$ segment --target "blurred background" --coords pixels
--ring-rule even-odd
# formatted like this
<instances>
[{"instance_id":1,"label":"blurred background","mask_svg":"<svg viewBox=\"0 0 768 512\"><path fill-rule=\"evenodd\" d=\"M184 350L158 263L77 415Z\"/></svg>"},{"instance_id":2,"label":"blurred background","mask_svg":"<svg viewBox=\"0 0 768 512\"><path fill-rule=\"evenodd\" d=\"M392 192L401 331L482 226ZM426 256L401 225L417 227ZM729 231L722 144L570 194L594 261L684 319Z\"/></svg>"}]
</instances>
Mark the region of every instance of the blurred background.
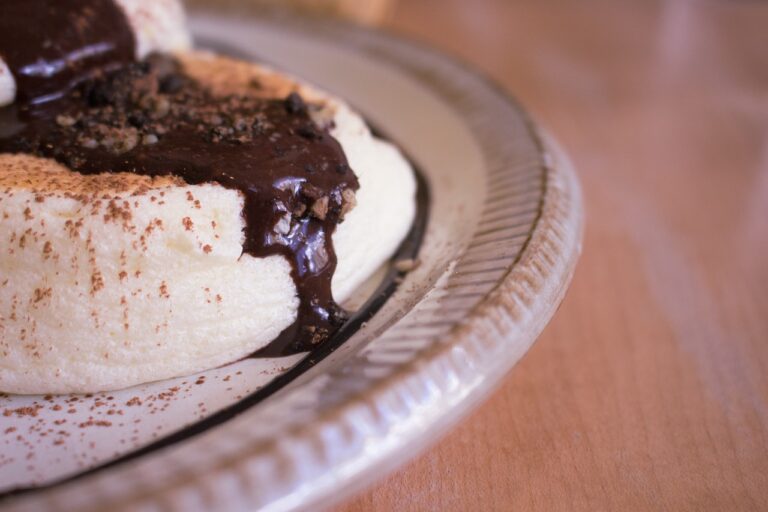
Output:
<instances>
[{"instance_id":1,"label":"blurred background","mask_svg":"<svg viewBox=\"0 0 768 512\"><path fill-rule=\"evenodd\" d=\"M373 25L382 24L394 11L399 0L215 0L188 0L184 2L190 7L204 7L209 8L213 6L220 10L240 10L244 8L258 11L271 15L295 15L324 16L345 19L357 23Z\"/></svg>"},{"instance_id":2,"label":"blurred background","mask_svg":"<svg viewBox=\"0 0 768 512\"><path fill-rule=\"evenodd\" d=\"M569 152L579 172L586 202L587 226L584 249L571 290L554 321L493 397L450 435L418 459L347 504L342 510L768 510L768 2L756 0L471 0L229 0L217 2L218 8L253 8L339 17L384 29L432 45L473 65L511 92Z\"/></svg>"}]
</instances>

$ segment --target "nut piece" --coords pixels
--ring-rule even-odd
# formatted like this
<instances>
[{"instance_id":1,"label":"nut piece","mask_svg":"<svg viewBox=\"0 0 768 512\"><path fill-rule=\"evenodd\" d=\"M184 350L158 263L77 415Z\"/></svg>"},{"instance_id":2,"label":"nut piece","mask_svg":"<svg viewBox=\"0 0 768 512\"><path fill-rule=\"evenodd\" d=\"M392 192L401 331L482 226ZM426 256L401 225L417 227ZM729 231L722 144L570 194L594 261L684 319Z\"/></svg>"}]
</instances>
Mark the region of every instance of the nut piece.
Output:
<instances>
[{"instance_id":1,"label":"nut piece","mask_svg":"<svg viewBox=\"0 0 768 512\"><path fill-rule=\"evenodd\" d=\"M343 220L346 214L350 211L357 205L355 191L347 187L342 193L342 203L340 215L340 219Z\"/></svg>"},{"instance_id":2,"label":"nut piece","mask_svg":"<svg viewBox=\"0 0 768 512\"><path fill-rule=\"evenodd\" d=\"M321 220L325 220L326 216L328 212L329 200L329 196L324 196L313 202L311 209L311 215Z\"/></svg>"}]
</instances>

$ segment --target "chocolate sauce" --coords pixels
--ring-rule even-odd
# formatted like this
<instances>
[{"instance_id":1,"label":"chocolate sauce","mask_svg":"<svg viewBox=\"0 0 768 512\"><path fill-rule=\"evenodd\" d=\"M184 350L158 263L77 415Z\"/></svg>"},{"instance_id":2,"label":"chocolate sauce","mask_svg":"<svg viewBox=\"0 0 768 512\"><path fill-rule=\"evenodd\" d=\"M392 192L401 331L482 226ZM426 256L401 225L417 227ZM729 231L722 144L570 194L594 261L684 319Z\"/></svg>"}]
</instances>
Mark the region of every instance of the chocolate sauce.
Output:
<instances>
[{"instance_id":1,"label":"chocolate sauce","mask_svg":"<svg viewBox=\"0 0 768 512\"><path fill-rule=\"evenodd\" d=\"M0 109L0 153L21 152L54 159L83 174L107 172L129 172L152 176L172 174L191 184L214 182L243 193L245 226L244 252L258 258L278 254L289 259L300 302L297 321L259 355L282 355L310 349L328 338L343 322L345 314L333 299L330 286L336 263L331 234L353 203L358 183L338 142L311 118L314 107L294 93L283 99L263 99L256 94L218 95L184 73L171 57L153 56L141 62L125 62L125 43L133 41L127 21L111 1L89 0L25 0L39 9L39 31L16 29L16 36L0 35L0 56L12 55L6 60L18 82L17 104ZM65 70L55 72L51 85L36 74L24 75L36 55L43 55L46 63L66 63ZM0 29L14 30L7 19L27 13L23 2L2 0ZM57 27L61 19L72 19L80 29L46 32L47 28ZM94 58L71 59L90 52Z\"/></svg>"},{"instance_id":2,"label":"chocolate sauce","mask_svg":"<svg viewBox=\"0 0 768 512\"><path fill-rule=\"evenodd\" d=\"M88 77L93 71L114 69L134 60L135 39L124 14L114 0L3 0L0 4L0 55L12 71L17 85L17 101L20 105L39 104L57 99L64 95L80 81Z\"/></svg>"}]
</instances>

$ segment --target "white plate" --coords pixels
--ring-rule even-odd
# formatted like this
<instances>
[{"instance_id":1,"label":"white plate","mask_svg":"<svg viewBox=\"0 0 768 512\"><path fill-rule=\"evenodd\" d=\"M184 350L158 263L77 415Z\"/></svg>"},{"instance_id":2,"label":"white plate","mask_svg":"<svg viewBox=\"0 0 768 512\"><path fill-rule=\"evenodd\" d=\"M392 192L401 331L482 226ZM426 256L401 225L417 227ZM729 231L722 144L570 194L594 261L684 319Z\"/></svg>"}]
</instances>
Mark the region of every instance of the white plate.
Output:
<instances>
[{"instance_id":1,"label":"white plate","mask_svg":"<svg viewBox=\"0 0 768 512\"><path fill-rule=\"evenodd\" d=\"M554 312L567 288L580 248L582 225L581 200L577 181L566 158L509 97L474 72L435 52L383 34L340 24L195 15L192 21L199 42L232 54L262 60L315 83L347 99L409 155L426 178L430 196L427 229L419 254L421 263L365 325L336 350L316 353L273 383L273 377L302 359L248 360L195 376L113 393L74 397L0 397L0 410L4 411L0 433L0 491L25 488L0 500L3 510L173 509L188 510L205 508L289 510L333 503L421 451L480 400L527 350Z\"/></svg>"}]
</instances>

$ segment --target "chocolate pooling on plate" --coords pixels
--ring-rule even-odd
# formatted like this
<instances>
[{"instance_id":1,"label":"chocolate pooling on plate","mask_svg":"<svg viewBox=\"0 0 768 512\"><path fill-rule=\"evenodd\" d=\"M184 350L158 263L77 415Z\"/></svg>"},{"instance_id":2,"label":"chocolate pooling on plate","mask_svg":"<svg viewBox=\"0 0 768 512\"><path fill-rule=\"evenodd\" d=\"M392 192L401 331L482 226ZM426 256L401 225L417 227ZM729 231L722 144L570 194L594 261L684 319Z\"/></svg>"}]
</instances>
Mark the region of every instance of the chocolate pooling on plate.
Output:
<instances>
[{"instance_id":1,"label":"chocolate pooling on plate","mask_svg":"<svg viewBox=\"0 0 768 512\"><path fill-rule=\"evenodd\" d=\"M331 280L337 264L331 234L353 204L358 182L338 142L311 118L313 107L295 92L282 99L266 99L251 93L218 95L190 76L169 56L153 55L138 63L134 57L134 38L127 20L113 0L4 0L0 6L0 52L17 81L16 103L0 109L0 153L25 153L54 159L81 173L128 172L150 176L175 175L189 184L214 183L243 193L245 229L244 252L258 258L281 254L290 261L300 303L296 322L257 354L274 356L309 350L326 339L342 324L346 314L332 299Z\"/></svg>"}]
</instances>

